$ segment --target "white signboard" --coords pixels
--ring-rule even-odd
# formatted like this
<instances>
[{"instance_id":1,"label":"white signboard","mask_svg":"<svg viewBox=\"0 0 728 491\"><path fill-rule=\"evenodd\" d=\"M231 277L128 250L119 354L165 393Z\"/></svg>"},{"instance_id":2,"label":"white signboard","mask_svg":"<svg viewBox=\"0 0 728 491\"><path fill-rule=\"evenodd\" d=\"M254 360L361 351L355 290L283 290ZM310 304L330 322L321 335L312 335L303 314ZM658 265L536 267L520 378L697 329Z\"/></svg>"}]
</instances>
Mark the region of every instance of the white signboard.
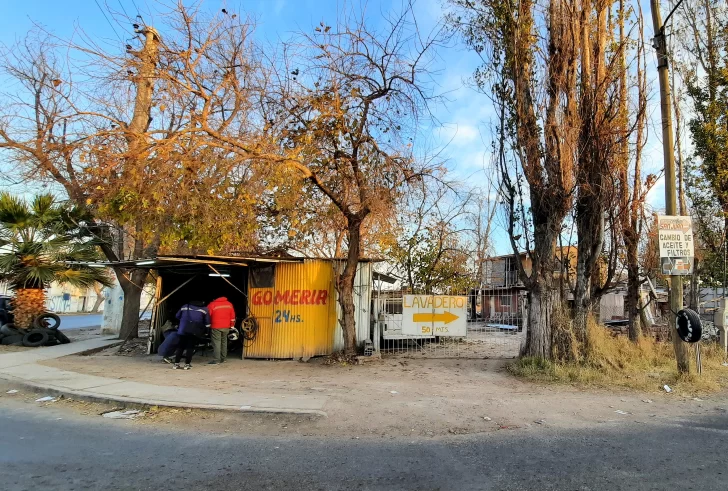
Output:
<instances>
[{"instance_id":1,"label":"white signboard","mask_svg":"<svg viewBox=\"0 0 728 491\"><path fill-rule=\"evenodd\" d=\"M658 235L659 249L661 261L661 273L667 275L692 275L694 252L694 247L691 217L681 216L658 216Z\"/></svg>"},{"instance_id":2,"label":"white signboard","mask_svg":"<svg viewBox=\"0 0 728 491\"><path fill-rule=\"evenodd\" d=\"M406 335L456 337L465 337L467 329L467 296L430 295L403 295L403 312L402 333Z\"/></svg>"}]
</instances>

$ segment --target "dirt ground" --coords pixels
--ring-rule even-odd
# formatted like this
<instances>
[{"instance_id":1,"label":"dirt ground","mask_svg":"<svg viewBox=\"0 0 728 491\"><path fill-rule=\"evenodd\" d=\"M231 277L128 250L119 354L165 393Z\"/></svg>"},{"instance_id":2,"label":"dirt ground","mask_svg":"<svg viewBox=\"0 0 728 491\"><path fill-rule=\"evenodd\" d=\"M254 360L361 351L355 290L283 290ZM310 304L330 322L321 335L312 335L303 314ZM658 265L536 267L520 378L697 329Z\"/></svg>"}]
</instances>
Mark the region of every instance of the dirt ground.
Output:
<instances>
[{"instance_id":1,"label":"dirt ground","mask_svg":"<svg viewBox=\"0 0 728 491\"><path fill-rule=\"evenodd\" d=\"M162 385L185 386L219 390L228 393L238 392L285 395L318 394L328 398L325 408L328 418L275 415L213 414L209 412L159 409L136 421L140 424L183 425L198 427L202 430L209 427L271 435L303 435L384 438L407 436L424 438L507 430L527 429L536 425L567 428L586 427L618 421L648 421L652 418L671 419L725 411L728 406L728 394L722 393L699 398L676 391L670 394L661 391L662 382L655 379L655 390L651 393L595 391L560 385L539 385L519 380L505 370L506 361L461 359L403 359L394 357L359 365L326 365L322 359L313 359L306 363L294 361L266 361L233 359L224 365L208 366L204 357L197 357L192 371L173 371L156 356L116 356L111 350L90 356L74 356L43 362L47 365L78 372Z\"/></svg>"}]
</instances>

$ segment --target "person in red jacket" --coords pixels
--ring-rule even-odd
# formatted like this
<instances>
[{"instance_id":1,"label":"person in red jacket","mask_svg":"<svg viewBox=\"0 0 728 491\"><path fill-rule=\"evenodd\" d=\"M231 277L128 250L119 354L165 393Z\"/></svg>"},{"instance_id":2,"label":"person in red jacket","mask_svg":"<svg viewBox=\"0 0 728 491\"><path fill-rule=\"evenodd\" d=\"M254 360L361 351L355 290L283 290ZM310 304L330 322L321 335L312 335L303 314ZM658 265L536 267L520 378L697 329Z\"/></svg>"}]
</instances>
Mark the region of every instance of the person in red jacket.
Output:
<instances>
[{"instance_id":1,"label":"person in red jacket","mask_svg":"<svg viewBox=\"0 0 728 491\"><path fill-rule=\"evenodd\" d=\"M220 297L211 302L207 307L211 320L211 337L214 359L207 364L217 364L226 362L228 335L230 330L235 324L235 312L233 306L226 297Z\"/></svg>"}]
</instances>

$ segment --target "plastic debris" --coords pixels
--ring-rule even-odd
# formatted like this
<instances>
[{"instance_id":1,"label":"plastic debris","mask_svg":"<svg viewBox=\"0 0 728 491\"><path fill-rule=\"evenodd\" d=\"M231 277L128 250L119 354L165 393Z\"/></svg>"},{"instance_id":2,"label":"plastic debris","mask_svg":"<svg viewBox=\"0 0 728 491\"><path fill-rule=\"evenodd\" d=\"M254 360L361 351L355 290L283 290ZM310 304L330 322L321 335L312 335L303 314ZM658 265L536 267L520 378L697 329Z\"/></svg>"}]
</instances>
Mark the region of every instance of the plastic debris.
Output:
<instances>
[{"instance_id":1,"label":"plastic debris","mask_svg":"<svg viewBox=\"0 0 728 491\"><path fill-rule=\"evenodd\" d=\"M545 422L546 421L542 419L540 420L534 421L535 424L543 425Z\"/></svg>"},{"instance_id":2,"label":"plastic debris","mask_svg":"<svg viewBox=\"0 0 728 491\"><path fill-rule=\"evenodd\" d=\"M390 391L391 394L398 394L398 392L393 390L394 391Z\"/></svg>"},{"instance_id":3,"label":"plastic debris","mask_svg":"<svg viewBox=\"0 0 728 491\"><path fill-rule=\"evenodd\" d=\"M703 400L697 397L694 397L693 400L699 402L703 402Z\"/></svg>"},{"instance_id":4,"label":"plastic debris","mask_svg":"<svg viewBox=\"0 0 728 491\"><path fill-rule=\"evenodd\" d=\"M38 399L37 398L35 402L55 402L56 400L54 397L50 396L46 396Z\"/></svg>"},{"instance_id":5,"label":"plastic debris","mask_svg":"<svg viewBox=\"0 0 728 491\"><path fill-rule=\"evenodd\" d=\"M663 388L665 391L665 392L669 393L673 391L672 390L668 385L664 385Z\"/></svg>"},{"instance_id":6,"label":"plastic debris","mask_svg":"<svg viewBox=\"0 0 728 491\"><path fill-rule=\"evenodd\" d=\"M247 410L252 408L252 406L248 405L244 405L240 407L240 410Z\"/></svg>"},{"instance_id":7,"label":"plastic debris","mask_svg":"<svg viewBox=\"0 0 728 491\"><path fill-rule=\"evenodd\" d=\"M8 391L5 393L9 394L13 394L18 393L18 390L14 389Z\"/></svg>"},{"instance_id":8,"label":"plastic debris","mask_svg":"<svg viewBox=\"0 0 728 491\"><path fill-rule=\"evenodd\" d=\"M128 410L126 411L113 411L102 414L103 418L116 419L134 419L140 417L145 414L138 410Z\"/></svg>"},{"instance_id":9,"label":"plastic debris","mask_svg":"<svg viewBox=\"0 0 728 491\"><path fill-rule=\"evenodd\" d=\"M615 413L622 415L628 415L629 413L625 411L621 410L616 410Z\"/></svg>"},{"instance_id":10,"label":"plastic debris","mask_svg":"<svg viewBox=\"0 0 728 491\"><path fill-rule=\"evenodd\" d=\"M486 421L490 421L493 420L489 417L484 417L482 418Z\"/></svg>"},{"instance_id":11,"label":"plastic debris","mask_svg":"<svg viewBox=\"0 0 728 491\"><path fill-rule=\"evenodd\" d=\"M649 399L645 399L643 400L642 401L642 402L647 403L648 403L648 404L653 402L653 401Z\"/></svg>"},{"instance_id":12,"label":"plastic debris","mask_svg":"<svg viewBox=\"0 0 728 491\"><path fill-rule=\"evenodd\" d=\"M728 366L728 362L724 362L723 361L722 366Z\"/></svg>"}]
</instances>

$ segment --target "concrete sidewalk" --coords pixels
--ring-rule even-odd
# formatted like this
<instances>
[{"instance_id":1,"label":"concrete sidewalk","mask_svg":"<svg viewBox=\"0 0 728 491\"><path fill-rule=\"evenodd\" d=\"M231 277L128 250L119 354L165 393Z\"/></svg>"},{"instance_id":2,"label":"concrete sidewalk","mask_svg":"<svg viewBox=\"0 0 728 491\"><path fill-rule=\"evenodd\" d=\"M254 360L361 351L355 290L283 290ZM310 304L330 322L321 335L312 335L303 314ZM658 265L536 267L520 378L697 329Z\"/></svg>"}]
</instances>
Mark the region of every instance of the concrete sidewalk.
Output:
<instances>
[{"instance_id":1,"label":"concrete sidewalk","mask_svg":"<svg viewBox=\"0 0 728 491\"><path fill-rule=\"evenodd\" d=\"M236 411L305 414L327 416L323 409L327 397L293 395L283 396L271 394L227 393L197 388L165 386L122 380L118 378L94 376L41 365L36 362L99 350L119 343L118 339L107 338L84 341L62 345L4 354L0 354L0 378L6 381L73 397L133 404Z\"/></svg>"}]
</instances>

